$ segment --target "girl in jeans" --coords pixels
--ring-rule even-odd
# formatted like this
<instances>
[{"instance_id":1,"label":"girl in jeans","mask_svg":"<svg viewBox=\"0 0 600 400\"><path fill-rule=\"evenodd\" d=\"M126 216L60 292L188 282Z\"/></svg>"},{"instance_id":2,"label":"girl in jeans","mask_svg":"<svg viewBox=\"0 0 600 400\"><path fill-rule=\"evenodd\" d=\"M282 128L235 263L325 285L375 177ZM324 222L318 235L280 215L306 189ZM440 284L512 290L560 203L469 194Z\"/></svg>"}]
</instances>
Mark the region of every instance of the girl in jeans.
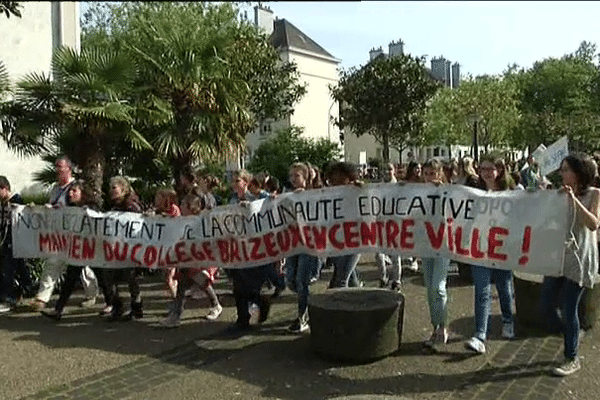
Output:
<instances>
[{"instance_id":1,"label":"girl in jeans","mask_svg":"<svg viewBox=\"0 0 600 400\"><path fill-rule=\"evenodd\" d=\"M288 327L289 331L295 333L301 333L309 330L308 315L308 304L309 288L312 278L318 273L319 261L318 257L306 254L298 254L286 258L285 264L286 276L286 282L290 290L297 293L298 311L298 317ZM300 192L306 189L310 189L309 183L310 173L309 167L304 163L299 162L294 164L290 167L289 174L289 179L294 192Z\"/></svg>"},{"instance_id":2,"label":"girl in jeans","mask_svg":"<svg viewBox=\"0 0 600 400\"><path fill-rule=\"evenodd\" d=\"M433 331L431 335L423 344L427 347L431 347L437 343L446 344L448 339L447 320L447 291L446 286L447 282L448 270L450 260L445 258L435 257L424 257L422 260L422 269L426 291L431 323L433 327ZM441 164L435 160L430 160L424 164L422 173L424 182L438 185L442 184L444 177Z\"/></svg>"},{"instance_id":3,"label":"girl in jeans","mask_svg":"<svg viewBox=\"0 0 600 400\"><path fill-rule=\"evenodd\" d=\"M562 190L566 193L570 207L570 230L568 234L563 263L563 277L545 277L542 285L541 302L542 310L551 329L562 332L564 336L564 361L553 370L554 374L560 376L570 375L581 368L578 353L579 330L578 307L584 288L592 288L597 277L598 261L597 236L597 230L600 224L600 190L590 186L597 174L597 167L595 163L590 157L579 153L567 156L562 162L560 172L563 183ZM560 299L563 321L558 317L557 308Z\"/></svg>"},{"instance_id":4,"label":"girl in jeans","mask_svg":"<svg viewBox=\"0 0 600 400\"><path fill-rule=\"evenodd\" d=\"M472 265L471 270L475 291L474 303L475 315L475 335L464 345L467 349L482 354L486 352L485 343L488 333L488 325L492 302L491 279L493 275L499 298L502 316L502 337L506 339L514 338L513 294L512 271ZM510 175L504 173L505 167L504 161L500 158L495 159L485 155L480 162L479 177L477 188L489 191L501 191L515 188Z\"/></svg>"},{"instance_id":5,"label":"girl in jeans","mask_svg":"<svg viewBox=\"0 0 600 400\"><path fill-rule=\"evenodd\" d=\"M350 254L346 255L330 257L328 258L334 267L333 277L330 283L330 288L349 287L349 281L355 270L360 258L360 254ZM329 186L354 185L360 186L362 184L358 179L356 166L347 162L335 162L328 167L327 178Z\"/></svg>"}]
</instances>

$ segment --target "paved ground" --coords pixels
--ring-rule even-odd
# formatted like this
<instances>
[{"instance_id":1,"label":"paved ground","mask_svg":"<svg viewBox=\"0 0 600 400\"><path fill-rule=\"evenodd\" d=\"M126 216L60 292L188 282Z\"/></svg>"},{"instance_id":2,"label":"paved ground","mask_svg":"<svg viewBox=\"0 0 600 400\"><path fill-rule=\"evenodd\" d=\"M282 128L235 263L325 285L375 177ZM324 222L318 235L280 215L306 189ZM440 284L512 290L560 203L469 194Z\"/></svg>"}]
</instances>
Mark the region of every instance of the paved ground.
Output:
<instances>
[{"instance_id":1,"label":"paved ground","mask_svg":"<svg viewBox=\"0 0 600 400\"><path fill-rule=\"evenodd\" d=\"M142 321L111 323L96 316L97 309L90 311L79 310L75 305L82 297L76 294L71 301L70 314L57 324L34 313L0 315L0 399L206 399L350 399L379 400L390 399L596 399L600 390L600 381L597 377L600 363L597 333L591 330L583 339L580 351L584 369L567 379L549 376L549 370L562 353L562 339L518 326L516 341L501 340L498 302L494 300L491 334L486 355L474 356L463 348L473 329L473 288L451 275L449 288L452 337L450 343L436 352L425 352L420 344L430 331L425 295L421 277L413 274L405 276L404 289L406 305L401 348L396 354L375 362L359 365L336 363L320 359L310 351L308 335L291 335L284 329L294 316L295 296L287 290L274 305L271 316L264 326L238 338L226 338L219 334L236 318L227 282L218 285L225 311L219 321L211 322L202 319L207 307L207 300L189 301L182 326L172 331L157 327L168 303L163 286L158 279L147 279L144 284L146 316ZM368 287L377 285L377 274L368 257L363 257L367 263L358 266ZM325 272L323 279L310 287L313 292L324 291L329 273Z\"/></svg>"}]
</instances>

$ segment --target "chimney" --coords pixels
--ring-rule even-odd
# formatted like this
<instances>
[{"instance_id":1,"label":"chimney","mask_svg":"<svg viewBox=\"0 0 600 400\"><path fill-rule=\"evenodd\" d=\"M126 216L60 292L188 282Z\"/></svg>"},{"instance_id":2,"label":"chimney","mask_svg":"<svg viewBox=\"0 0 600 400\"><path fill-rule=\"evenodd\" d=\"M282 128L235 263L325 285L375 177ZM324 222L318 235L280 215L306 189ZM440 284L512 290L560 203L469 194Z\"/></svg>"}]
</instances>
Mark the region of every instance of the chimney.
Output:
<instances>
[{"instance_id":1,"label":"chimney","mask_svg":"<svg viewBox=\"0 0 600 400\"><path fill-rule=\"evenodd\" d=\"M273 31L274 18L273 11L269 7L260 5L254 7L255 13L255 24L258 28L263 30L268 37Z\"/></svg>"},{"instance_id":2,"label":"chimney","mask_svg":"<svg viewBox=\"0 0 600 400\"><path fill-rule=\"evenodd\" d=\"M375 48L371 49L369 53L370 57L370 60L372 60L379 56L380 55L384 54L382 49L380 46L379 48Z\"/></svg>"},{"instance_id":3,"label":"chimney","mask_svg":"<svg viewBox=\"0 0 600 400\"><path fill-rule=\"evenodd\" d=\"M403 49L404 42L401 39L396 42L393 41L389 43L388 49L389 57L399 56L404 54Z\"/></svg>"}]
</instances>

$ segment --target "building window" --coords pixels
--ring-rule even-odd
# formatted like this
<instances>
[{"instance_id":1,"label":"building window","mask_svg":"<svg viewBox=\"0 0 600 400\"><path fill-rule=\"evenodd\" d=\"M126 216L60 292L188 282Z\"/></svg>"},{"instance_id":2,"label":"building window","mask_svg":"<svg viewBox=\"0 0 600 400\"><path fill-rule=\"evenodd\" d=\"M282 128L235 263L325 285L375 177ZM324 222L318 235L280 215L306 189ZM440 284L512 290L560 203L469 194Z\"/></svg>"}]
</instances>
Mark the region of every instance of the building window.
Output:
<instances>
[{"instance_id":1,"label":"building window","mask_svg":"<svg viewBox=\"0 0 600 400\"><path fill-rule=\"evenodd\" d=\"M432 152L431 148L427 148L426 153L426 159L430 159L432 156Z\"/></svg>"},{"instance_id":2,"label":"building window","mask_svg":"<svg viewBox=\"0 0 600 400\"><path fill-rule=\"evenodd\" d=\"M263 136L267 136L271 134L272 130L271 123L267 123L269 122L261 124L260 135Z\"/></svg>"},{"instance_id":3,"label":"building window","mask_svg":"<svg viewBox=\"0 0 600 400\"><path fill-rule=\"evenodd\" d=\"M435 147L433 151L433 156L436 157L440 156L440 151L439 147Z\"/></svg>"}]
</instances>

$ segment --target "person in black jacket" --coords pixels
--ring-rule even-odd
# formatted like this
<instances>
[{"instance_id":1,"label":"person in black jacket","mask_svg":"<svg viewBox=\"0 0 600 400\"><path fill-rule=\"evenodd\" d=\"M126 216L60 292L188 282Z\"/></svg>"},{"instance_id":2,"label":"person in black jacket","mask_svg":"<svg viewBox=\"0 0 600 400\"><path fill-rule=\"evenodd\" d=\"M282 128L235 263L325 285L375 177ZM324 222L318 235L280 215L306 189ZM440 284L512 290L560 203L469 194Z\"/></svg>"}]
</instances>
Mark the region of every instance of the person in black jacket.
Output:
<instances>
[{"instance_id":1,"label":"person in black jacket","mask_svg":"<svg viewBox=\"0 0 600 400\"><path fill-rule=\"evenodd\" d=\"M16 304L18 296L15 286L15 277L17 277L21 294L27 295L31 293L33 284L30 272L22 258L16 258L13 256L11 212L13 204L22 204L22 200L19 194L12 194L10 184L8 180L5 176L0 176L0 240L2 251L0 255L0 273L2 278L0 282L0 312L8 312Z\"/></svg>"}]
</instances>

